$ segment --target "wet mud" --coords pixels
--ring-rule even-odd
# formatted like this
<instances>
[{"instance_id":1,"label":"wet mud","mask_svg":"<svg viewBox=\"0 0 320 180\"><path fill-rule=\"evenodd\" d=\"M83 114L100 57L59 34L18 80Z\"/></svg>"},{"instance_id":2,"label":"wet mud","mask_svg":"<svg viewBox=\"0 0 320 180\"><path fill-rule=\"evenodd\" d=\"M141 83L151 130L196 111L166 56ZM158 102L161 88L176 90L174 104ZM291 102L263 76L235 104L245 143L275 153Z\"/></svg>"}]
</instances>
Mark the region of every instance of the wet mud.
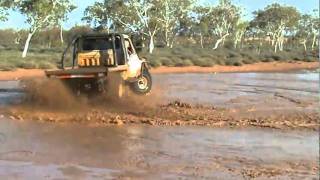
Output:
<instances>
[{"instance_id":1,"label":"wet mud","mask_svg":"<svg viewBox=\"0 0 320 180\"><path fill-rule=\"evenodd\" d=\"M144 97L133 95L121 100L105 97L82 97L74 98L58 81L50 84L42 80L35 81L31 86L25 83L11 82L0 82L0 120L0 179L142 179L319 179L319 138L318 134L319 120L319 86L319 79L317 73L232 73L230 74L180 74L154 75L154 81L156 86L151 94ZM21 88L25 89L22 93Z\"/></svg>"},{"instance_id":2,"label":"wet mud","mask_svg":"<svg viewBox=\"0 0 320 180\"><path fill-rule=\"evenodd\" d=\"M310 179L319 177L318 154L319 148L318 143L319 139L316 132L304 132L298 131L284 132L267 129L234 129L194 127L161 127L134 125L115 127L88 127L87 125L77 124L71 125L14 121L0 118L0 131L4 134L0 148L0 178L35 179L49 179L53 178L74 179L202 179Z\"/></svg>"},{"instance_id":3,"label":"wet mud","mask_svg":"<svg viewBox=\"0 0 320 180\"><path fill-rule=\"evenodd\" d=\"M311 72L308 77L301 74L253 73L239 74L212 74L206 75L200 74L168 75L161 75L155 76L155 82L158 82L152 93L146 96L140 96L126 90L129 94L120 99L103 95L91 96L74 96L60 81L40 79L21 82L19 86L24 89L25 94L20 103L2 108L1 112L11 119L23 121L32 120L43 122L76 123L83 123L98 126L139 124L158 126L199 126L222 127L257 127L281 129L297 129L318 130L320 115L318 111L319 101L317 84L319 80Z\"/></svg>"},{"instance_id":4,"label":"wet mud","mask_svg":"<svg viewBox=\"0 0 320 180\"><path fill-rule=\"evenodd\" d=\"M31 120L42 122L61 123L82 123L94 126L125 125L140 124L155 126L198 126L221 127L243 127L256 127L280 129L301 129L317 131L319 126L319 112L300 112L294 111L290 112L269 114L270 113L262 112L252 113L250 109L243 112L239 110L235 111L217 107L196 105L196 106L178 101L175 101L166 105L157 106L156 108L150 107L143 108L143 110L135 107L131 109L129 105L126 109L120 104L114 104L108 108L103 108L99 105L91 105L91 108L86 107L70 110L51 110L41 107L27 107L21 106L7 109L2 113L11 119L20 121Z\"/></svg>"}]
</instances>

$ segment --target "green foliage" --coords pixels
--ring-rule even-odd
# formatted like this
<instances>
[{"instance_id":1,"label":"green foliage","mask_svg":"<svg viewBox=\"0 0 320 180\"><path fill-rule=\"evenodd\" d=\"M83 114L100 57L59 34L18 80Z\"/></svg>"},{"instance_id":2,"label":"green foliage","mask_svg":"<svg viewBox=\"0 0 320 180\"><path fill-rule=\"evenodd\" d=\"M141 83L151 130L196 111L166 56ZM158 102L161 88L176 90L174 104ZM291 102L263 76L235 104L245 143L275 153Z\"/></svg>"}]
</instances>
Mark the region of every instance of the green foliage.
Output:
<instances>
[{"instance_id":1,"label":"green foliage","mask_svg":"<svg viewBox=\"0 0 320 180\"><path fill-rule=\"evenodd\" d=\"M68 30L63 30L64 40L70 42L74 36L95 31L104 32L114 30L136 36L142 46L148 43L157 47L150 55L145 48L143 54L150 62L153 67L163 66L202 66L227 65L238 66L257 62L286 61L313 61L318 58L318 51L314 51L320 45L316 42L319 38L318 33L320 21L316 14L301 14L296 8L275 3L268 6L261 10L254 12L254 19L250 22L243 21L241 9L230 0L220 0L217 5L209 6L197 6L194 0L183 0L179 1L173 0L148 0L144 1L136 0L104 0L87 7L82 20L88 23L88 26L76 26ZM12 9L18 11L25 16L31 28L17 31L10 29L0 30L0 48L1 54L0 69L10 69L18 67L27 68L52 68L67 44L61 45L60 38L60 24L67 19L67 14L72 11L75 7L70 0L0 0L0 21L6 19L7 10ZM35 34L31 41L30 57L22 61L17 55L17 52L22 50L29 34ZM218 40L222 40L218 49L212 50ZM280 52L274 52L278 45Z\"/></svg>"},{"instance_id":2,"label":"green foliage","mask_svg":"<svg viewBox=\"0 0 320 180\"><path fill-rule=\"evenodd\" d=\"M204 67L210 67L216 65L238 66L242 66L244 64L251 64L259 62L286 61L285 62L292 60L299 61L314 61L316 58L316 53L309 53L305 55L302 49L296 49L291 52L284 52L274 53L272 50L268 51L264 51L260 54L248 48L240 50L241 49L234 49L222 48L216 51L209 49L204 49L197 47L178 47L174 49L160 48L153 54L140 54L143 56L147 58L147 59L153 67L166 66L180 66L178 67L187 66L192 66L192 65Z\"/></svg>"},{"instance_id":3,"label":"green foliage","mask_svg":"<svg viewBox=\"0 0 320 180\"><path fill-rule=\"evenodd\" d=\"M36 0L38 1L30 0L21 0L19 1L15 1L14 5L15 9L19 10L21 14L25 15L27 19L26 22L31 25L30 26L30 32L36 31L45 27L57 24L62 20L66 20L66 15L67 13L72 11L76 7L72 4L71 4L69 0Z\"/></svg>"},{"instance_id":4,"label":"green foliage","mask_svg":"<svg viewBox=\"0 0 320 180\"><path fill-rule=\"evenodd\" d=\"M12 7L14 1L10 0L1 0L0 3L0 22L2 21L6 21L7 19L8 14L7 10Z\"/></svg>"},{"instance_id":5,"label":"green foliage","mask_svg":"<svg viewBox=\"0 0 320 180\"><path fill-rule=\"evenodd\" d=\"M283 24L287 27L289 28L295 26L298 22L300 18L300 14L296 8L295 7L287 6L283 6L277 3L273 3L275 4L268 5L264 10L259 10L255 12L254 11L255 18L252 22L262 29L271 30L275 30L279 25Z\"/></svg>"},{"instance_id":6,"label":"green foliage","mask_svg":"<svg viewBox=\"0 0 320 180\"><path fill-rule=\"evenodd\" d=\"M231 57L233 58L228 58L225 63L225 65L232 66L242 66L242 58L240 57Z\"/></svg>"},{"instance_id":7,"label":"green foliage","mask_svg":"<svg viewBox=\"0 0 320 180\"><path fill-rule=\"evenodd\" d=\"M49 50L48 49L46 53L39 53L39 50L38 50L34 52L30 52L29 56L26 58L21 58L19 51L17 49L14 49L10 50L1 50L0 53L0 70L13 70L17 68L31 69L35 68L46 69L51 69L56 67L56 62L60 59L61 53L53 52Z\"/></svg>"}]
</instances>

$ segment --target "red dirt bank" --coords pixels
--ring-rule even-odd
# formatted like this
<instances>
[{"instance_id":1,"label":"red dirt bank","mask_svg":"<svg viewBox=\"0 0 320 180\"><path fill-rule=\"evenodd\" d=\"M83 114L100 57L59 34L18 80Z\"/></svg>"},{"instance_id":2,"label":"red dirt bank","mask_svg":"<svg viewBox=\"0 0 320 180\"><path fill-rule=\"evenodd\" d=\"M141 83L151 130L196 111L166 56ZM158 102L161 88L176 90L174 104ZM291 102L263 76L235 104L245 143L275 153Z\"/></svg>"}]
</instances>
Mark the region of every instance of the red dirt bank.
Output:
<instances>
[{"instance_id":1,"label":"red dirt bank","mask_svg":"<svg viewBox=\"0 0 320 180\"><path fill-rule=\"evenodd\" d=\"M259 63L240 66L225 66L217 65L213 67L200 67L196 66L182 67L162 67L151 69L151 73L157 74L174 73L209 73L232 72L263 72L286 71L294 70L309 69L314 69L319 68L319 62L296 62L292 63L274 62L270 62L266 63ZM0 71L0 80L16 80L25 78L38 77L44 77L44 72L40 69L18 69L14 71Z\"/></svg>"},{"instance_id":2,"label":"red dirt bank","mask_svg":"<svg viewBox=\"0 0 320 180\"><path fill-rule=\"evenodd\" d=\"M296 62L292 63L282 62L269 62L267 63L261 63L249 64L241 66L224 66L218 65L211 67L200 67L196 66L180 67L160 67L152 70L152 73L213 73L218 72L216 73L227 72L265 72L286 71L296 70L307 69L314 69L319 68L319 62Z\"/></svg>"}]
</instances>

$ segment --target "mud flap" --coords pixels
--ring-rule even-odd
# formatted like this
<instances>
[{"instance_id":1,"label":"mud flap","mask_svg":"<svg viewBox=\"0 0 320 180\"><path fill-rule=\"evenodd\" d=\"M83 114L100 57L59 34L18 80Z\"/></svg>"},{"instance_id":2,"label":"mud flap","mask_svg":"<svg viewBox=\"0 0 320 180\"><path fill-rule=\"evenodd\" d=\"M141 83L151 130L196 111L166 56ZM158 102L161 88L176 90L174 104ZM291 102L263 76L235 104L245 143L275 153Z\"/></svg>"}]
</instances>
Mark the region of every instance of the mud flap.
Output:
<instances>
[{"instance_id":1,"label":"mud flap","mask_svg":"<svg viewBox=\"0 0 320 180\"><path fill-rule=\"evenodd\" d=\"M107 83L107 89L106 87L107 92L107 96L113 98L122 98L124 97L126 92L125 81L123 75L124 77L124 72L111 72L108 74Z\"/></svg>"}]
</instances>

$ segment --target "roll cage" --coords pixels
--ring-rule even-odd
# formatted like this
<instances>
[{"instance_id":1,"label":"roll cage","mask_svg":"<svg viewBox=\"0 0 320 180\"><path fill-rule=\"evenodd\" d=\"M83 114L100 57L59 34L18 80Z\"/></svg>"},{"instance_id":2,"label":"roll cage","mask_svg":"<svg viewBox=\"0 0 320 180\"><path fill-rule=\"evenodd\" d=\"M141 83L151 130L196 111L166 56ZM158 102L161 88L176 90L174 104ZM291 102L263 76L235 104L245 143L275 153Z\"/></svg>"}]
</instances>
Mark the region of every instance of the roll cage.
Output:
<instances>
[{"instance_id":1,"label":"roll cage","mask_svg":"<svg viewBox=\"0 0 320 180\"><path fill-rule=\"evenodd\" d=\"M92 34L79 35L75 36L65 49L62 55L60 63L60 69L65 69L65 64L66 56L71 47L72 49L72 67L70 68L74 69L77 65L76 61L77 55L78 52L82 50L83 49L79 48L79 44L80 40L86 39L91 38L89 39L109 38L111 39L112 43L113 59L114 57L115 63L113 66L114 67L118 66L119 63L117 54L116 49L120 49L115 47L117 46L116 41L117 38L120 38L120 48L121 51L124 58L125 63L126 63L128 59L128 55L127 51L125 47L125 39L129 39L129 36L118 33L104 34L96 34L92 33ZM135 52L134 48L130 40L131 44L134 52Z\"/></svg>"}]
</instances>

